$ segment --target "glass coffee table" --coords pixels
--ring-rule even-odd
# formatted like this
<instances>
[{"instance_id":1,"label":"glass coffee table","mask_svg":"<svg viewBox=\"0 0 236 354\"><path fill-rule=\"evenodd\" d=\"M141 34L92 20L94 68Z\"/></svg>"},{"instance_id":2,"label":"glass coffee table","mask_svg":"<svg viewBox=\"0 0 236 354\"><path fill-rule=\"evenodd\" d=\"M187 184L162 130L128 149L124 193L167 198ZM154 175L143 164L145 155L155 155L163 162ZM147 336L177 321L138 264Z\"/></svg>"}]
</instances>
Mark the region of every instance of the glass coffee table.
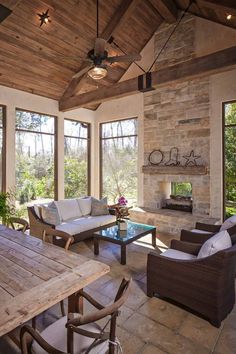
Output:
<instances>
[{"instance_id":1,"label":"glass coffee table","mask_svg":"<svg viewBox=\"0 0 236 354\"><path fill-rule=\"evenodd\" d=\"M109 227L105 227L101 230L96 232L93 234L94 240L94 254L97 255L99 254L99 240L103 240L108 241L112 243L119 244L121 247L121 264L124 265L126 264L126 246L136 240L150 233L152 234L152 243L153 247L156 247L156 227L144 224L134 223L136 222L127 221L127 230L119 230L117 225Z\"/></svg>"}]
</instances>

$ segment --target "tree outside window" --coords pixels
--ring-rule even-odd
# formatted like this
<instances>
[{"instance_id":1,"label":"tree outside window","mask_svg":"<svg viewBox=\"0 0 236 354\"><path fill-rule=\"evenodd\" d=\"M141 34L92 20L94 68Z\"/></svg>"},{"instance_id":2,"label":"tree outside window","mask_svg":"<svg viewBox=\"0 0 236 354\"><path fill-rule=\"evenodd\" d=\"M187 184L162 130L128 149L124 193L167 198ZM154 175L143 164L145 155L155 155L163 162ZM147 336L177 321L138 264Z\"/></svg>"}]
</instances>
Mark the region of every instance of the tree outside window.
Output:
<instances>
[{"instance_id":1,"label":"tree outside window","mask_svg":"<svg viewBox=\"0 0 236 354\"><path fill-rule=\"evenodd\" d=\"M120 196L125 196L129 203L129 205L136 205L137 201L137 168L138 146L137 125L137 121L136 117L131 119L122 120L101 124L101 194L108 197L109 204L115 204Z\"/></svg>"}]
</instances>

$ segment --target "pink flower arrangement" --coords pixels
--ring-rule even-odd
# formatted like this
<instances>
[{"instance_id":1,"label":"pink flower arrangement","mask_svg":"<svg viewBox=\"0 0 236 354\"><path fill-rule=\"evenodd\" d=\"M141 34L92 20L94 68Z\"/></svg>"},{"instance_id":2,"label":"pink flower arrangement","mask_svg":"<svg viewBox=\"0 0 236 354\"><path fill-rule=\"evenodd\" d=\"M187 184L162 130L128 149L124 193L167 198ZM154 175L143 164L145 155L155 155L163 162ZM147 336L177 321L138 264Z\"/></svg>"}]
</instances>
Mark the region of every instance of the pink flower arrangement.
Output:
<instances>
[{"instance_id":1,"label":"pink flower arrangement","mask_svg":"<svg viewBox=\"0 0 236 354\"><path fill-rule=\"evenodd\" d=\"M124 196L121 196L120 198L119 196L118 203L121 207L122 206L126 206L128 202Z\"/></svg>"}]
</instances>

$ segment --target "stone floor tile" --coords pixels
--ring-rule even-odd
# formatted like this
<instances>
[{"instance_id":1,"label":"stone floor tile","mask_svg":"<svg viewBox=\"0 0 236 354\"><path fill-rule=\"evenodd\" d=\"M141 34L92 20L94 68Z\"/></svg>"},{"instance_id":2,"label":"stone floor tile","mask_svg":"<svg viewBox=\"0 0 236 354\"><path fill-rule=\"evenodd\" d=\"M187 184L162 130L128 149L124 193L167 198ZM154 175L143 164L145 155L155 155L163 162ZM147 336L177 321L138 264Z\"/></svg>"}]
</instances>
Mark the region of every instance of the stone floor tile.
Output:
<instances>
[{"instance_id":1,"label":"stone floor tile","mask_svg":"<svg viewBox=\"0 0 236 354\"><path fill-rule=\"evenodd\" d=\"M179 330L179 333L188 338L202 345L211 350L213 350L218 339L219 335L221 331L221 328L217 328L213 326L207 321L191 314L188 314L187 318L186 318L181 327Z\"/></svg>"},{"instance_id":2,"label":"stone floor tile","mask_svg":"<svg viewBox=\"0 0 236 354\"><path fill-rule=\"evenodd\" d=\"M236 332L235 328L228 327L224 328L223 326L223 328L218 341L215 348L214 353L217 354L235 354L236 352Z\"/></svg>"},{"instance_id":3,"label":"stone floor tile","mask_svg":"<svg viewBox=\"0 0 236 354\"><path fill-rule=\"evenodd\" d=\"M179 334L178 334L166 327L140 314L136 313L125 322L123 326L127 331L135 334L139 338L144 341L157 346L159 348L172 354L206 354L211 352L199 344L195 342L195 343Z\"/></svg>"},{"instance_id":4,"label":"stone floor tile","mask_svg":"<svg viewBox=\"0 0 236 354\"><path fill-rule=\"evenodd\" d=\"M165 325L166 326L171 329L176 330L180 327L187 316L187 312L180 308L176 306L158 298L151 298L142 305L138 310L138 312L150 318L155 321Z\"/></svg>"},{"instance_id":5,"label":"stone floor tile","mask_svg":"<svg viewBox=\"0 0 236 354\"><path fill-rule=\"evenodd\" d=\"M118 326L117 329L117 336L121 344L122 348L124 354L136 354L140 353L140 352L144 346L145 343L139 338L134 334L131 334L122 328Z\"/></svg>"},{"instance_id":6,"label":"stone floor tile","mask_svg":"<svg viewBox=\"0 0 236 354\"><path fill-rule=\"evenodd\" d=\"M162 350L155 346L147 344L147 346L146 344L140 354L166 354L167 352Z\"/></svg>"}]
</instances>

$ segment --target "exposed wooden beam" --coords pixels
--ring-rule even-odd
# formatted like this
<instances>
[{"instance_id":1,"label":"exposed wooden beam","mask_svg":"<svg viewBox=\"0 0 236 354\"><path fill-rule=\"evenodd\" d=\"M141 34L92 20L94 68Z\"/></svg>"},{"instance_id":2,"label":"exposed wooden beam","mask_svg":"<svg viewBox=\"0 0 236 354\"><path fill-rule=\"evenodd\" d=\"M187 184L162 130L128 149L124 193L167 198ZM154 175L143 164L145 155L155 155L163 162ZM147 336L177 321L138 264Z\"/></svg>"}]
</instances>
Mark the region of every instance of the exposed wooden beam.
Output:
<instances>
[{"instance_id":1,"label":"exposed wooden beam","mask_svg":"<svg viewBox=\"0 0 236 354\"><path fill-rule=\"evenodd\" d=\"M123 0L117 11L116 11L111 19L103 31L100 35L100 37L106 40L108 40L111 36L115 34L115 33L132 13L140 1L141 0ZM74 92L78 92L78 88L80 88L83 81L83 77L79 77L79 78L72 79L66 89L61 98L61 100L63 100L67 98L73 96ZM83 69L83 67L87 66L87 62L80 68Z\"/></svg>"},{"instance_id":2,"label":"exposed wooden beam","mask_svg":"<svg viewBox=\"0 0 236 354\"><path fill-rule=\"evenodd\" d=\"M119 7L103 31L100 35L100 37L106 40L110 40L108 39L117 32L125 22L131 15L141 0L123 0L120 5Z\"/></svg>"},{"instance_id":3,"label":"exposed wooden beam","mask_svg":"<svg viewBox=\"0 0 236 354\"><path fill-rule=\"evenodd\" d=\"M200 5L201 3L204 5L215 10L218 8L227 12L228 11L233 11L235 14L236 8L236 1L234 0L199 0L197 1Z\"/></svg>"},{"instance_id":4,"label":"exposed wooden beam","mask_svg":"<svg viewBox=\"0 0 236 354\"><path fill-rule=\"evenodd\" d=\"M236 67L236 46L201 57L197 58L166 68L155 71L152 74L152 85L155 87L172 82L191 79L198 77L229 70ZM99 103L116 98L134 94L138 92L138 78L134 78L129 80L118 83L108 88L103 88L63 100L59 101L59 107L60 111L66 111L90 104Z\"/></svg>"},{"instance_id":5,"label":"exposed wooden beam","mask_svg":"<svg viewBox=\"0 0 236 354\"><path fill-rule=\"evenodd\" d=\"M169 23L173 23L176 22L178 14L178 10L173 0L149 0L149 1L159 13L165 21Z\"/></svg>"}]
</instances>

